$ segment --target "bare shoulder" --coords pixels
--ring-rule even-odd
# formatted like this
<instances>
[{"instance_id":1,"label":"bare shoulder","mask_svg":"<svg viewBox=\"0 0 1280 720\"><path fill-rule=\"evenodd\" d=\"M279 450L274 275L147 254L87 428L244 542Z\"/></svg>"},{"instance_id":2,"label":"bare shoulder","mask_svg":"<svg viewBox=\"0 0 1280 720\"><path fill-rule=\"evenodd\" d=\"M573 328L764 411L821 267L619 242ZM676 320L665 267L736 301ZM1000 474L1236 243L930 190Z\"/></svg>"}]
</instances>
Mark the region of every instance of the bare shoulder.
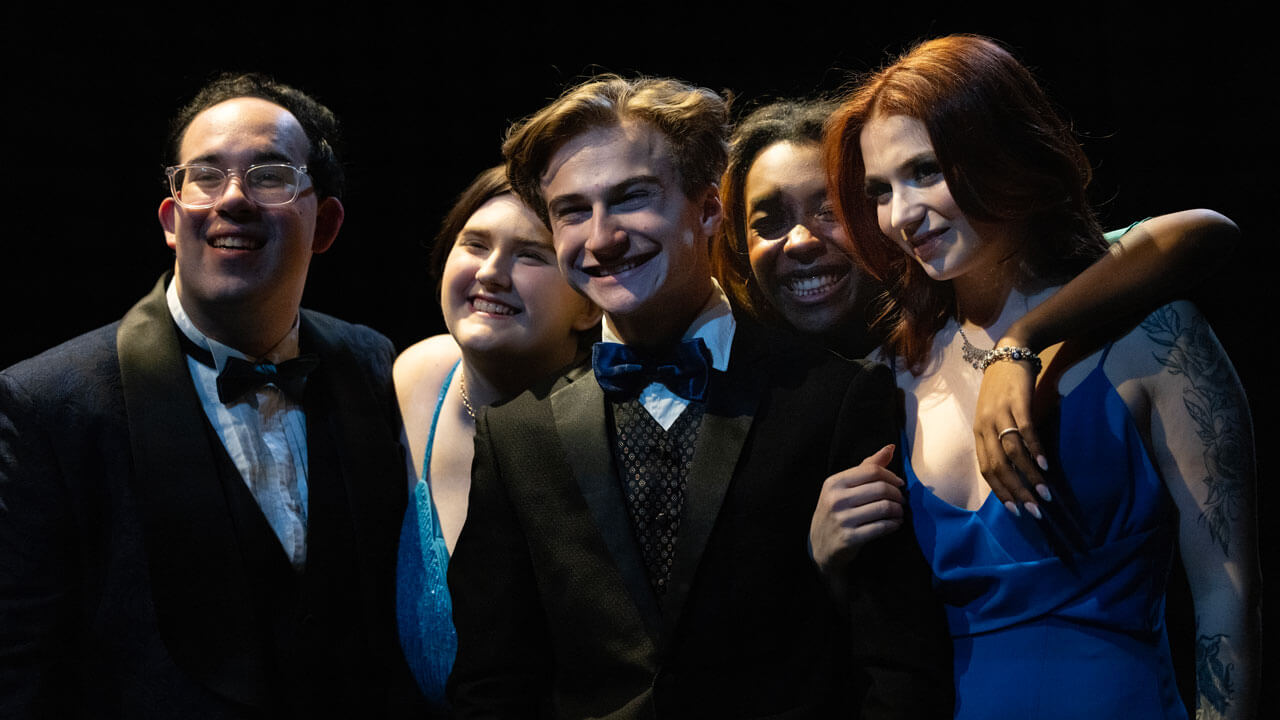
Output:
<instances>
[{"instance_id":1,"label":"bare shoulder","mask_svg":"<svg viewBox=\"0 0 1280 720\"><path fill-rule=\"evenodd\" d=\"M1234 367L1206 319L1193 304L1187 301L1175 301L1157 309L1115 343L1105 365L1105 372L1129 407L1140 428L1151 435L1145 440L1157 453L1171 444L1194 445L1193 435L1204 441L1217 437L1224 425L1235 427L1248 422L1247 402ZM1179 426L1182 431L1181 437L1172 437ZM1152 416L1160 416L1157 423Z\"/></svg>"},{"instance_id":2,"label":"bare shoulder","mask_svg":"<svg viewBox=\"0 0 1280 720\"><path fill-rule=\"evenodd\" d=\"M1140 380L1147 391L1152 392L1171 381L1184 383L1189 374L1209 379L1216 376L1223 380L1234 379L1234 373L1222 347L1205 318L1191 301L1178 300L1158 308L1115 343L1107 362L1107 373L1114 380Z\"/></svg>"},{"instance_id":3,"label":"bare shoulder","mask_svg":"<svg viewBox=\"0 0 1280 720\"><path fill-rule=\"evenodd\" d=\"M433 376L442 381L444 376L460 358L460 348L449 334L440 334L420 341L404 350L397 358L394 365L394 377L398 384L402 381L413 384L428 380Z\"/></svg>"},{"instance_id":4,"label":"bare shoulder","mask_svg":"<svg viewBox=\"0 0 1280 720\"><path fill-rule=\"evenodd\" d=\"M397 357L393 369L393 376L397 394L406 423L411 423L418 410L425 407L424 412L430 412L445 378L461 357L459 347L450 335L442 334L427 338L409 347Z\"/></svg>"}]
</instances>

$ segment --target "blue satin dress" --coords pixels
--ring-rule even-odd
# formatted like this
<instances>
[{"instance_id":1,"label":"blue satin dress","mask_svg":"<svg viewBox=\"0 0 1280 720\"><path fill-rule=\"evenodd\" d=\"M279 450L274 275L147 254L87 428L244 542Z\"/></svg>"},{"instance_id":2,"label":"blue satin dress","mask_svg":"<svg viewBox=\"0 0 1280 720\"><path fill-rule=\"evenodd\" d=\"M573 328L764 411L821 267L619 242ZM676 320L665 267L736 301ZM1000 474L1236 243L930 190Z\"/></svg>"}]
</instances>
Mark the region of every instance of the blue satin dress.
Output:
<instances>
[{"instance_id":1,"label":"blue satin dress","mask_svg":"<svg viewBox=\"0 0 1280 720\"><path fill-rule=\"evenodd\" d=\"M459 367L456 363L444 381L437 400L427 441L421 479L416 484L402 525L398 555L396 605L398 628L402 650L419 688L430 703L438 709L447 708L445 685L456 655L457 639L452 617L452 603L446 580L449 555L429 486L429 470L434 437L444 399L452 379Z\"/></svg>"},{"instance_id":2,"label":"blue satin dress","mask_svg":"<svg viewBox=\"0 0 1280 720\"><path fill-rule=\"evenodd\" d=\"M1175 682L1164 621L1165 589L1177 530L1174 504L1151 461L1126 405L1102 370L1109 346L1087 378L1060 401L1055 501L1041 504L1051 520L1042 524L1025 513L1015 518L992 493L978 511L962 510L940 499L916 477L907 456L905 462L914 528L944 601L955 649L956 718L1032 720L1094 718L1187 718Z\"/></svg>"}]
</instances>

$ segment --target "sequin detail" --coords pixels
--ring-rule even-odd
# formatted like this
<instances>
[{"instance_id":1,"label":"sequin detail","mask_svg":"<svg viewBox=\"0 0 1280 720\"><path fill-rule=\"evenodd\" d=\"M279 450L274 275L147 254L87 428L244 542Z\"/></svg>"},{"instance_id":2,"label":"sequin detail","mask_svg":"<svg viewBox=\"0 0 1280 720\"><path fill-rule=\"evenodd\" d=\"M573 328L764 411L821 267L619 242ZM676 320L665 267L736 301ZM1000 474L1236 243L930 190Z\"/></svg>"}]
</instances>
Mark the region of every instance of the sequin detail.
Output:
<instances>
[{"instance_id":1,"label":"sequin detail","mask_svg":"<svg viewBox=\"0 0 1280 720\"><path fill-rule=\"evenodd\" d=\"M426 448L422 478L417 482L409 502L401 529L397 571L396 612L401 645L411 671L425 697L436 707L446 707L445 684L456 656L457 638L452 618L452 603L446 581L449 556L428 484L430 461L436 427L444 397L457 370L456 364L444 383L437 401Z\"/></svg>"}]
</instances>

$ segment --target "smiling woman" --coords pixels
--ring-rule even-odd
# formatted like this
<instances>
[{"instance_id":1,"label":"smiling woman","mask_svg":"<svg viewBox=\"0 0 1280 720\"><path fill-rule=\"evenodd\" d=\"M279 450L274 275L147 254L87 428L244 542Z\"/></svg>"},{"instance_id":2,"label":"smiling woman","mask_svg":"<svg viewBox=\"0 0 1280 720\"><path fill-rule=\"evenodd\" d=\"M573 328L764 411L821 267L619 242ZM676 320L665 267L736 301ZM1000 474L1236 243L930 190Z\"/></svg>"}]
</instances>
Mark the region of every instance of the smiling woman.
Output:
<instances>
[{"instance_id":1,"label":"smiling woman","mask_svg":"<svg viewBox=\"0 0 1280 720\"><path fill-rule=\"evenodd\" d=\"M483 171L462 194L444 221L432 252L432 275L438 279L440 305L449 334L430 337L408 348L395 362L394 379L409 446L410 505L402 528L397 577L397 612L402 648L423 694L441 711L445 709L444 686L457 649L445 576L450 555L467 513L476 408L512 397L581 359L598 333L599 310L567 285L556 264L550 234L537 215L512 194L502 166Z\"/></svg>"},{"instance_id":2,"label":"smiling woman","mask_svg":"<svg viewBox=\"0 0 1280 720\"><path fill-rule=\"evenodd\" d=\"M823 126L836 105L828 100L780 101L759 107L737 124L730 142L728 166L722 182L721 195L725 218L712 242L712 265L717 278L737 306L774 324L784 324L805 334L820 337L823 343L856 358L866 354L872 347L868 340L866 308L879 287L862 273L853 262L849 237L837 220L828 198L821 154Z\"/></svg>"},{"instance_id":3,"label":"smiling woman","mask_svg":"<svg viewBox=\"0 0 1280 720\"><path fill-rule=\"evenodd\" d=\"M861 140L866 175L865 184L867 196L874 200L879 228L884 235L892 239L904 253L915 258L928 276L934 280L978 281L972 292L979 293L985 288L996 290L1008 285L973 269L1002 267L1007 272L1017 272L1017 265L1004 262L1017 251L1008 224L972 221L963 213L951 194L923 122L907 116L876 117L865 127ZM1103 245L1100 234L1095 234L1094 255L1101 255Z\"/></svg>"},{"instance_id":4,"label":"smiling woman","mask_svg":"<svg viewBox=\"0 0 1280 720\"><path fill-rule=\"evenodd\" d=\"M894 368L904 396L903 460L913 525L946 605L955 649L956 718L1187 717L1175 689L1164 621L1164 593L1175 541L1180 549L1196 607L1197 717L1253 717L1257 687L1257 559L1250 418L1237 377L1212 332L1191 304L1177 301L1122 329L1101 348L1087 338L1046 349L1038 387L1057 420L1049 448L1054 490L1042 486L1037 502L1003 509L980 472L971 426L987 366L1019 365L1039 372L1041 360L1025 348L991 346L1103 252L1105 244L1085 198L1089 162L1028 71L995 42L975 36L949 36L921 44L861 85L835 113L826 145L834 198L864 266L886 283L893 327L880 358ZM1009 444L1025 430L1015 423L998 433Z\"/></svg>"},{"instance_id":5,"label":"smiling woman","mask_svg":"<svg viewBox=\"0 0 1280 720\"><path fill-rule=\"evenodd\" d=\"M820 150L816 145L799 145L783 142L772 146L760 154L746 177L747 219L750 227L749 257L754 275L763 277L763 284L774 289L774 302L792 324L803 330L818 330L839 323L853 306L860 279L845 251L849 241L826 198L825 177L821 171Z\"/></svg>"}]
</instances>

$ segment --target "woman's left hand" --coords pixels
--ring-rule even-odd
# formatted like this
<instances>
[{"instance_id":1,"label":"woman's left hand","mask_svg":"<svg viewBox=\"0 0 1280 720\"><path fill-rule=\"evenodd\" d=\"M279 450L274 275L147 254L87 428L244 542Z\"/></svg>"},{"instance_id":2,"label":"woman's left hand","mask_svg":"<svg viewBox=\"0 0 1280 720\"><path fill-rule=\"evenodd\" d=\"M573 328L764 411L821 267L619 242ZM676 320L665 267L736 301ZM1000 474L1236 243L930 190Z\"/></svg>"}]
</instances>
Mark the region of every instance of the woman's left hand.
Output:
<instances>
[{"instance_id":1,"label":"woman's left hand","mask_svg":"<svg viewBox=\"0 0 1280 720\"><path fill-rule=\"evenodd\" d=\"M980 388L974 420L974 440L980 470L999 500L1016 515L1022 507L1039 520L1041 514L1038 502L1051 500L1052 495L1041 473L1049 467L1034 427L1031 410L1036 378L1035 370L1031 362L1003 361L991 364L986 370Z\"/></svg>"}]
</instances>

